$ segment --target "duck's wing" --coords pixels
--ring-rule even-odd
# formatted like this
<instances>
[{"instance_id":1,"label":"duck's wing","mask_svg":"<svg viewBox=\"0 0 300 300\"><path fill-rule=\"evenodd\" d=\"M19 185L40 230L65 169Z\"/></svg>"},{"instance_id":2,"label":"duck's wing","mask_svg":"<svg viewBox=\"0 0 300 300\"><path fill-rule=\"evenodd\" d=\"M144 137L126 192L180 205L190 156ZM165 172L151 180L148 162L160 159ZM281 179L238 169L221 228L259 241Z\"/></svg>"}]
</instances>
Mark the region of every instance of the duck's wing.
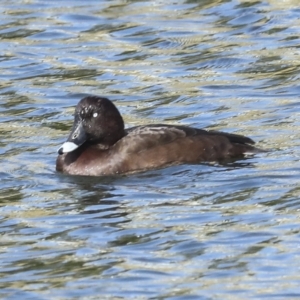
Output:
<instances>
[{"instance_id":1,"label":"duck's wing","mask_svg":"<svg viewBox=\"0 0 300 300\"><path fill-rule=\"evenodd\" d=\"M203 139L203 142L207 143L211 139L215 145L218 135L222 141L227 140L228 143L241 144L254 144L254 141L247 137L239 135L214 131L206 131L206 130L189 127L182 126L164 125L158 124L156 125L150 125L134 127L127 130L127 135L117 142L115 146L125 149L129 152L136 153L140 151L144 151L157 146L160 146L174 142L181 139L192 137L197 137L197 141Z\"/></svg>"},{"instance_id":2,"label":"duck's wing","mask_svg":"<svg viewBox=\"0 0 300 300\"><path fill-rule=\"evenodd\" d=\"M146 126L140 126L131 128L127 130L127 135L123 138L117 143L119 147L125 148L126 146L127 151L136 153L140 151L147 150L154 147L159 146L170 143L176 140L184 138L190 135L197 134L192 132L187 132L175 126L155 125L148 125Z\"/></svg>"},{"instance_id":3,"label":"duck's wing","mask_svg":"<svg viewBox=\"0 0 300 300\"><path fill-rule=\"evenodd\" d=\"M210 130L212 131L205 131L210 135L214 135L226 137L231 143L242 144L250 144L252 145L256 143L251 139L248 137L241 135L229 133L216 131Z\"/></svg>"}]
</instances>

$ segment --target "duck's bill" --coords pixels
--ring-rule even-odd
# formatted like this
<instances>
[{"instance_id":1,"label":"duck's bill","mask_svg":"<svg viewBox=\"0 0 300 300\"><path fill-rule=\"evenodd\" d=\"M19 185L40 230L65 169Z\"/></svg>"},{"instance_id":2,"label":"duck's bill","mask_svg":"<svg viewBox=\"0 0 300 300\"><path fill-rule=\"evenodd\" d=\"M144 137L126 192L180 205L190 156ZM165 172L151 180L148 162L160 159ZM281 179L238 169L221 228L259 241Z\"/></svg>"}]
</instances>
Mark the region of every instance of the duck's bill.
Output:
<instances>
[{"instance_id":1,"label":"duck's bill","mask_svg":"<svg viewBox=\"0 0 300 300\"><path fill-rule=\"evenodd\" d=\"M71 152L77 149L79 146L72 142L66 142L59 148L58 152L59 154L63 154L66 153Z\"/></svg>"},{"instance_id":2,"label":"duck's bill","mask_svg":"<svg viewBox=\"0 0 300 300\"><path fill-rule=\"evenodd\" d=\"M73 127L71 132L66 142L58 149L58 153L61 154L62 154L74 151L75 150L79 147L87 140L87 136L85 131L83 127L81 122L77 122Z\"/></svg>"}]
</instances>

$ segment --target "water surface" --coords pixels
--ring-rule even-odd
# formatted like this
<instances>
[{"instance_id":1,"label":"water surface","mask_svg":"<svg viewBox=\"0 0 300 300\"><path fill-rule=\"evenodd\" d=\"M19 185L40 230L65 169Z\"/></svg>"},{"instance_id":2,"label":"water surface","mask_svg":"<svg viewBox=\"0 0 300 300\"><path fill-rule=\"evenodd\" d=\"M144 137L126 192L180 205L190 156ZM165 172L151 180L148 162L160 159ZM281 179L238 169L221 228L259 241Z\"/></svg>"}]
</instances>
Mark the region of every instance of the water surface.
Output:
<instances>
[{"instance_id":1,"label":"water surface","mask_svg":"<svg viewBox=\"0 0 300 300\"><path fill-rule=\"evenodd\" d=\"M1 1L0 14L0 143L1 166L0 173L0 220L1 246L0 296L7 299L230 299L296 299L300 298L299 197L300 145L298 96L300 88L299 67L299 32L300 26L298 1L221 1L67 1ZM184 165L128 176L96 178L66 176L55 172L56 151L65 140L71 127L74 105L87 94L101 95L112 99L124 116L127 126L155 123L182 124L243 134L252 137L260 147L273 150L268 153L226 165Z\"/></svg>"}]
</instances>

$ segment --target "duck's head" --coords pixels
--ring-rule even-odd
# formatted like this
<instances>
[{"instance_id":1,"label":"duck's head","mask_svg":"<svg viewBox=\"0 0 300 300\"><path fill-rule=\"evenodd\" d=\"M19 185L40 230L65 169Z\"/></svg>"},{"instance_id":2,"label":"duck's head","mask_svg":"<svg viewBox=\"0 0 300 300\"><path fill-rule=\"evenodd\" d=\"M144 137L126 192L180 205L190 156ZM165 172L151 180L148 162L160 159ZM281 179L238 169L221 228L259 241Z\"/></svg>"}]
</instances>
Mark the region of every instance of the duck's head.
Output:
<instances>
[{"instance_id":1,"label":"duck's head","mask_svg":"<svg viewBox=\"0 0 300 300\"><path fill-rule=\"evenodd\" d=\"M96 96L88 96L79 101L76 107L73 126L70 134L66 142L59 148L58 153L61 154L72 152L85 143L97 143L102 144L108 147L112 145L124 136L124 123L122 117L114 104L109 99Z\"/></svg>"}]
</instances>

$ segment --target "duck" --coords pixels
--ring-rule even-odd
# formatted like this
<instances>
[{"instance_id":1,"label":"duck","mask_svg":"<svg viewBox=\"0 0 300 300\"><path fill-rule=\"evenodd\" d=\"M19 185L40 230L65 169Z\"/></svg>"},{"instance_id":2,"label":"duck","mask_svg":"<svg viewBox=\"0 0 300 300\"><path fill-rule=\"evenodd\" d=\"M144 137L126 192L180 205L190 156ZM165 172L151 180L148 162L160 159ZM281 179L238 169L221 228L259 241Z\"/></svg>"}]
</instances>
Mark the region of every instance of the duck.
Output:
<instances>
[{"instance_id":1,"label":"duck","mask_svg":"<svg viewBox=\"0 0 300 300\"><path fill-rule=\"evenodd\" d=\"M75 109L74 122L70 133L67 139L59 149L56 164L56 171L71 175L96 176L107 176L121 174L127 174L162 168L173 165L184 164L192 164L208 162L214 162L219 163L243 158L248 155L252 155L264 151L254 146L255 142L248 137L241 135L212 130L202 129L179 125L159 124L142 125L125 129L123 118L114 103L107 98L96 96L87 96L79 101Z\"/></svg>"}]
</instances>

